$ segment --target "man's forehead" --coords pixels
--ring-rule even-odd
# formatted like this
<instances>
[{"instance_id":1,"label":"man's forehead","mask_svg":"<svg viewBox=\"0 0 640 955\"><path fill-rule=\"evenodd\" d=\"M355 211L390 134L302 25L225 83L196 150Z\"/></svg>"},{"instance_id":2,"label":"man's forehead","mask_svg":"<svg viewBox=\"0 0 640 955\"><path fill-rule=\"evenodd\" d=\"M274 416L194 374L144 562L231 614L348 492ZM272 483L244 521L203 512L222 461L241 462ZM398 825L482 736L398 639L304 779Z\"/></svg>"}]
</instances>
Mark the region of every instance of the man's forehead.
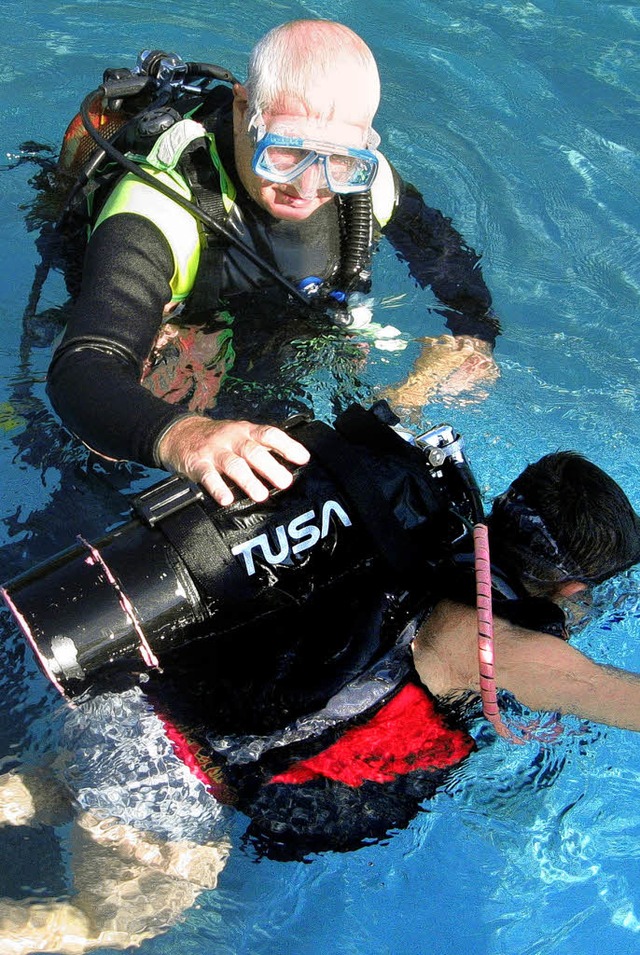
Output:
<instances>
[{"instance_id":1,"label":"man's forehead","mask_svg":"<svg viewBox=\"0 0 640 955\"><path fill-rule=\"evenodd\" d=\"M317 123L336 122L364 129L368 129L371 124L372 117L368 116L365 102L359 97L344 90L334 90L329 85L302 96L285 91L276 96L265 112L265 116L275 117L280 116L295 117Z\"/></svg>"},{"instance_id":2,"label":"man's forehead","mask_svg":"<svg viewBox=\"0 0 640 955\"><path fill-rule=\"evenodd\" d=\"M347 145L359 146L366 138L371 124L369 118L364 116L362 110L354 110L352 105L345 109L343 104L337 104L326 97L313 103L305 103L298 97L293 97L285 94L277 99L268 111L264 112L263 117L270 132L278 132L283 135L294 135L313 136L317 133L321 137L324 133L337 142L343 142Z\"/></svg>"}]
</instances>

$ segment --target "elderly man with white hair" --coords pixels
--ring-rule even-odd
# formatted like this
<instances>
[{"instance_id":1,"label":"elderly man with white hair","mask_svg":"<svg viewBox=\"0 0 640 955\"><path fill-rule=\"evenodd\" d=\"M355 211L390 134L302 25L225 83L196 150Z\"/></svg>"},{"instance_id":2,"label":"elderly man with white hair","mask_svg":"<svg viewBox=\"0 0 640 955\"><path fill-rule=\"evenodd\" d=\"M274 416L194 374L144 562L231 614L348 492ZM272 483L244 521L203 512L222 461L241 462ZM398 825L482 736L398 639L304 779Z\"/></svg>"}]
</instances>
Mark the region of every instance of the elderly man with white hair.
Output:
<instances>
[{"instance_id":1,"label":"elderly man with white hair","mask_svg":"<svg viewBox=\"0 0 640 955\"><path fill-rule=\"evenodd\" d=\"M64 336L49 370L49 395L62 420L85 444L106 458L131 461L180 473L198 482L222 505L231 503L235 486L255 500L264 500L270 487L285 488L292 482L288 465L306 463L306 450L271 422L283 419L268 412L262 399L253 403L260 424L224 414L225 378L252 345L260 355L243 358L252 369L269 353L275 366L266 376L273 391L282 370L273 341L288 302L267 297L267 341L256 342L249 325L258 305L279 281L299 296L332 309L338 325L367 321L367 310L352 308L369 288L373 247L382 234L387 237L419 286L434 290L451 334L431 335L425 327L425 346L407 380L393 391L395 405L420 407L445 379L452 392L497 375L491 352L499 329L476 255L441 212L427 207L417 189L404 182L378 149L380 138L372 126L381 95L375 59L364 41L345 25L325 20L300 20L272 29L253 49L244 85L231 76L232 90L220 85L184 116L166 109L161 118L167 128L142 162L147 180L128 171L105 198L98 190L92 204L92 231L84 263L82 286ZM185 196L207 208L232 238L227 242L210 233L178 200ZM364 352L352 349L356 367ZM142 149L138 142L127 155Z\"/></svg>"}]
</instances>

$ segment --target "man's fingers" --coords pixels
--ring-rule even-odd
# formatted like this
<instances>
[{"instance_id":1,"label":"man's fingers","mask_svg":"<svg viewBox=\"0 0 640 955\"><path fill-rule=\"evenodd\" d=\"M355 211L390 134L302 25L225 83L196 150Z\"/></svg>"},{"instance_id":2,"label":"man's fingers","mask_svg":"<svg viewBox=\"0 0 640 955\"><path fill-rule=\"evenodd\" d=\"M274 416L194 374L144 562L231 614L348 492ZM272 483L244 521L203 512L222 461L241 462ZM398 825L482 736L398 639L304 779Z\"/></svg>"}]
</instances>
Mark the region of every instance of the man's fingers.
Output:
<instances>
[{"instance_id":1,"label":"man's fingers","mask_svg":"<svg viewBox=\"0 0 640 955\"><path fill-rule=\"evenodd\" d=\"M218 459L218 465L222 473L254 500L259 501L266 499L268 492L268 488L259 478L263 478L269 485L279 489L289 487L293 479L291 472L265 447L257 444L253 441L247 441L239 454L234 452L228 452Z\"/></svg>"},{"instance_id":2,"label":"man's fingers","mask_svg":"<svg viewBox=\"0 0 640 955\"><path fill-rule=\"evenodd\" d=\"M233 502L234 496L231 490L214 468L210 468L199 478L195 478L215 501L222 506L228 506Z\"/></svg>"},{"instance_id":3,"label":"man's fingers","mask_svg":"<svg viewBox=\"0 0 640 955\"><path fill-rule=\"evenodd\" d=\"M241 456L243 462L248 464L251 469L276 487L282 489L289 486L292 480L291 471L266 447L249 440L242 449ZM235 474L225 468L225 472L236 481Z\"/></svg>"},{"instance_id":4,"label":"man's fingers","mask_svg":"<svg viewBox=\"0 0 640 955\"><path fill-rule=\"evenodd\" d=\"M301 465L308 463L310 456L308 450L300 443L294 439L284 431L274 426L258 426L255 440L265 446L277 452L287 460L294 464Z\"/></svg>"},{"instance_id":5,"label":"man's fingers","mask_svg":"<svg viewBox=\"0 0 640 955\"><path fill-rule=\"evenodd\" d=\"M270 425L260 425L245 421L216 421L195 417L176 423L166 434L160 449L160 458L168 469L184 474L201 485L222 507L231 504L234 499L233 491L226 480L236 486L254 501L261 502L267 498L270 486L281 490L289 487L293 479L291 472L283 461L299 466L307 463L310 456L306 448L281 429Z\"/></svg>"},{"instance_id":6,"label":"man's fingers","mask_svg":"<svg viewBox=\"0 0 640 955\"><path fill-rule=\"evenodd\" d=\"M268 485L281 490L291 486L293 477L289 469L274 455L272 451L294 464L302 465L308 462L310 455L304 446L276 427L254 425L249 428L242 441L232 444L231 448L227 448L218 452L215 457L216 467L249 497L258 502L265 500L269 492Z\"/></svg>"},{"instance_id":7,"label":"man's fingers","mask_svg":"<svg viewBox=\"0 0 640 955\"><path fill-rule=\"evenodd\" d=\"M225 476L251 499L257 502L263 501L268 497L269 489L261 478L277 489L285 489L292 483L293 477L290 471L272 455L268 449L248 440L240 454L229 450L216 456L217 468L208 466L195 478L220 505L226 506L234 501L234 495L224 479Z\"/></svg>"},{"instance_id":8,"label":"man's fingers","mask_svg":"<svg viewBox=\"0 0 640 955\"><path fill-rule=\"evenodd\" d=\"M268 489L255 473L246 460L234 453L227 453L219 465L223 473L241 490L254 501L260 502L266 499L268 495Z\"/></svg>"}]
</instances>

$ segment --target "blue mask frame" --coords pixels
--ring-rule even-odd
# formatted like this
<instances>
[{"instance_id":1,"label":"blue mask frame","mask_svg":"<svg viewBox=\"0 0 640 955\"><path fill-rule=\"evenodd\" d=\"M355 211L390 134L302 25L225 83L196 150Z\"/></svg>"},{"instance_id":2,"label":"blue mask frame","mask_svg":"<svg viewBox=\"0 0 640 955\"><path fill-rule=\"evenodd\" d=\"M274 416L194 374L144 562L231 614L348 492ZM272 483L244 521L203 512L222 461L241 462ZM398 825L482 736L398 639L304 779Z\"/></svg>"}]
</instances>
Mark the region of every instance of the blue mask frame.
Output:
<instances>
[{"instance_id":1,"label":"blue mask frame","mask_svg":"<svg viewBox=\"0 0 640 955\"><path fill-rule=\"evenodd\" d=\"M257 141L252 161L252 169L256 175L271 182L284 184L293 182L314 164L318 163L322 165L327 186L333 193L346 194L364 192L370 189L378 170L378 159L373 150L339 146L302 138L285 136L265 132ZM308 154L286 171L279 171L269 163L268 152L270 147L279 147L304 151ZM347 182L337 180L332 172L331 162L334 157L349 157L355 160L353 173Z\"/></svg>"}]
</instances>

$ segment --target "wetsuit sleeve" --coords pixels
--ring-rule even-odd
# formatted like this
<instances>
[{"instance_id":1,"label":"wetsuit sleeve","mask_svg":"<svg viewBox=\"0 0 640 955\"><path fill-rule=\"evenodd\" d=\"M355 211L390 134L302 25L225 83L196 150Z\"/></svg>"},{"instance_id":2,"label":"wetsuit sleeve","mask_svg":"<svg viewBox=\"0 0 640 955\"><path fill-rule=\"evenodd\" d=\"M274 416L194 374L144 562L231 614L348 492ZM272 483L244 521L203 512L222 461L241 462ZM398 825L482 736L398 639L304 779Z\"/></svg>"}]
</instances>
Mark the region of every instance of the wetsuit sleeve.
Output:
<instances>
[{"instance_id":1,"label":"wetsuit sleeve","mask_svg":"<svg viewBox=\"0 0 640 955\"><path fill-rule=\"evenodd\" d=\"M493 344L500 331L499 321L491 312L492 298L481 272L479 255L467 245L448 219L441 212L426 205L422 196L414 186L401 181L394 169L397 180L398 202L392 218L383 231L401 258L407 262L410 273L421 288L430 287L445 307L441 312L446 318L446 324L454 335L475 337Z\"/></svg>"},{"instance_id":2,"label":"wetsuit sleeve","mask_svg":"<svg viewBox=\"0 0 640 955\"><path fill-rule=\"evenodd\" d=\"M167 240L155 226L143 217L125 213L110 217L98 227L89 244L84 265L82 287L62 340L53 357L48 373L48 391L53 407L67 427L92 449L107 457L136 461L147 466L159 466L153 454L157 440L171 423L189 412L185 409L171 405L151 394L140 382L143 367L162 321L163 307L171 299L170 282L174 268L173 257Z\"/></svg>"}]
</instances>

